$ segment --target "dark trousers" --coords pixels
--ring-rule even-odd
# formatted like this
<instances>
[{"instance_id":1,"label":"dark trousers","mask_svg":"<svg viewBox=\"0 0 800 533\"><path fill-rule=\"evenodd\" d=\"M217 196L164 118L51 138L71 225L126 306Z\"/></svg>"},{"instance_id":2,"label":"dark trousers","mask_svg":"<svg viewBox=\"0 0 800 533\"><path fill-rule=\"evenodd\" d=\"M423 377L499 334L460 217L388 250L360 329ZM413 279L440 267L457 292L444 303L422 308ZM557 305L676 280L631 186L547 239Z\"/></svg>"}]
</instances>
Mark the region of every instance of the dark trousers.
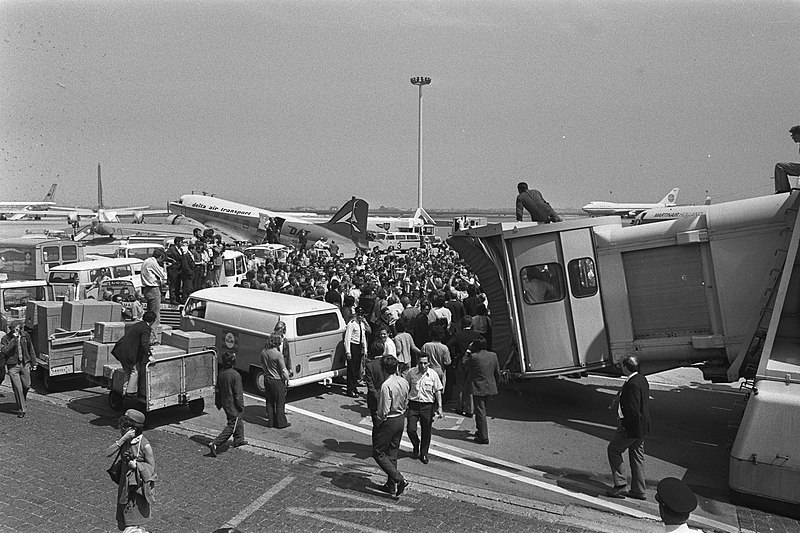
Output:
<instances>
[{"instance_id":1,"label":"dark trousers","mask_svg":"<svg viewBox=\"0 0 800 533\"><path fill-rule=\"evenodd\" d=\"M486 407L489 397L487 396L481 396L473 395L472 397L474 405L474 410L476 425L476 430L477 434L475 438L488 440L488 427L486 415Z\"/></svg>"},{"instance_id":2,"label":"dark trousers","mask_svg":"<svg viewBox=\"0 0 800 533\"><path fill-rule=\"evenodd\" d=\"M471 416L473 412L473 400L470 391L470 385L467 380L467 369L463 364L459 364L455 370L455 389L456 409L467 416Z\"/></svg>"},{"instance_id":3,"label":"dark trousers","mask_svg":"<svg viewBox=\"0 0 800 533\"><path fill-rule=\"evenodd\" d=\"M397 468L397 461L399 448L402 437L403 427L403 416L391 417L380 423L373 431L372 441L373 445L373 457L379 466L387 475L390 481L396 484L403 482L404 478Z\"/></svg>"},{"instance_id":4,"label":"dark trousers","mask_svg":"<svg viewBox=\"0 0 800 533\"><path fill-rule=\"evenodd\" d=\"M283 379L265 378L266 392L266 407L268 420L267 427L282 428L286 427L288 424L285 413L285 406L286 386Z\"/></svg>"},{"instance_id":5,"label":"dark trousers","mask_svg":"<svg viewBox=\"0 0 800 533\"><path fill-rule=\"evenodd\" d=\"M353 394L358 392L357 387L360 375L363 352L361 344L351 344L351 358L347 362L347 394Z\"/></svg>"},{"instance_id":6,"label":"dark trousers","mask_svg":"<svg viewBox=\"0 0 800 533\"><path fill-rule=\"evenodd\" d=\"M182 279L179 271L173 271L168 269L167 273L168 275L168 281L170 300L177 302L181 301L181 295Z\"/></svg>"},{"instance_id":7,"label":"dark trousers","mask_svg":"<svg viewBox=\"0 0 800 533\"><path fill-rule=\"evenodd\" d=\"M620 422L614 435L607 448L607 453L613 480L615 486L623 486L627 484L627 480L622 468L623 464L622 454L627 449L629 453L629 457L631 473L631 485L630 492L641 495L646 493L646 488L644 462L644 438L636 438L628 437L624 428Z\"/></svg>"},{"instance_id":8,"label":"dark trousers","mask_svg":"<svg viewBox=\"0 0 800 533\"><path fill-rule=\"evenodd\" d=\"M434 403L423 403L415 401L409 401L407 416L407 434L415 449L419 449L419 454L427 454L429 449L431 438L431 431L433 420L433 411ZM418 421L421 429L421 440L417 433L417 425Z\"/></svg>"},{"instance_id":9,"label":"dark trousers","mask_svg":"<svg viewBox=\"0 0 800 533\"><path fill-rule=\"evenodd\" d=\"M240 416L233 416L227 415L227 425L213 441L215 445L220 445L225 443L232 435L233 437L234 446L244 441L244 423Z\"/></svg>"}]
</instances>

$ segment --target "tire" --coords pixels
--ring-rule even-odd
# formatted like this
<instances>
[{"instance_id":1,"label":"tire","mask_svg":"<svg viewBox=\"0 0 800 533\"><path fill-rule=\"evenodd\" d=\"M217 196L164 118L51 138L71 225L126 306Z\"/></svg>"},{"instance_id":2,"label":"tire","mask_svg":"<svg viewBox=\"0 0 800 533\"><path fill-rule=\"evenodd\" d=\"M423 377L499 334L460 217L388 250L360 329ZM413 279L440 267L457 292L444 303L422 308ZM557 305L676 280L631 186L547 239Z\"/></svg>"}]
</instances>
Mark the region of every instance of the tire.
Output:
<instances>
[{"instance_id":1,"label":"tire","mask_svg":"<svg viewBox=\"0 0 800 533\"><path fill-rule=\"evenodd\" d=\"M198 399L192 400L188 402L188 406L191 413L196 414L201 414L204 410L204 402L205 404L203 397Z\"/></svg>"},{"instance_id":2,"label":"tire","mask_svg":"<svg viewBox=\"0 0 800 533\"><path fill-rule=\"evenodd\" d=\"M262 368L252 367L250 373L252 380L254 386L261 395L265 395L266 393L265 375Z\"/></svg>"},{"instance_id":3,"label":"tire","mask_svg":"<svg viewBox=\"0 0 800 533\"><path fill-rule=\"evenodd\" d=\"M123 407L123 396L119 393L115 391L109 391L108 403L112 410L117 411L122 411Z\"/></svg>"}]
</instances>

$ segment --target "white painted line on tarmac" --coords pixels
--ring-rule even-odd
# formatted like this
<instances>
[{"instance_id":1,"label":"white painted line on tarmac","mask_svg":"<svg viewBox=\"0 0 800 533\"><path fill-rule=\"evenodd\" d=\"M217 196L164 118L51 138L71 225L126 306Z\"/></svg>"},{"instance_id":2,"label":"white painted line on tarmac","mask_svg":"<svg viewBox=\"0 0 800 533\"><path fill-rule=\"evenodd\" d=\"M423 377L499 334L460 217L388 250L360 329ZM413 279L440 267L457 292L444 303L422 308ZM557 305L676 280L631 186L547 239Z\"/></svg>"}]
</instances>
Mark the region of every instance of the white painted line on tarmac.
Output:
<instances>
[{"instance_id":1,"label":"white painted line on tarmac","mask_svg":"<svg viewBox=\"0 0 800 533\"><path fill-rule=\"evenodd\" d=\"M390 501L383 501L348 493L320 487L315 489L318 492L328 494L336 497L347 498L369 504L378 505L384 508L393 509L400 511L409 512L414 510L413 508L400 506Z\"/></svg>"},{"instance_id":2,"label":"white painted line on tarmac","mask_svg":"<svg viewBox=\"0 0 800 533\"><path fill-rule=\"evenodd\" d=\"M599 498L567 490L561 487L481 464L468 459L455 456L432 448L428 453L454 462L516 481L554 492L586 502L598 507L637 518L660 521L660 517L653 514L646 513ZM432 440L431 446L453 450L466 455L470 455L508 467L542 477L550 474L536 470L452 446ZM371 429L363 428L287 404L286 410L354 431L366 435L371 435ZM732 533L738 533L738 528L716 520L700 516L693 516L692 520L697 523ZM413 448L404 435L401 446L407 450ZM262 402L264 398L245 393L248 397Z\"/></svg>"},{"instance_id":3,"label":"white painted line on tarmac","mask_svg":"<svg viewBox=\"0 0 800 533\"><path fill-rule=\"evenodd\" d=\"M580 493L573 492L556 485L532 479L515 473L485 465L435 449L430 449L429 454L457 463L513 480L522 483L584 501L584 502L622 514L639 518L654 520L661 520L657 516L598 498ZM367 435L371 435L371 430L337 420L293 406L287 405L286 410ZM411 448L410 444L405 439L400 443L407 449ZM514 468L521 471L527 468L515 464ZM438 447L444 447L439 442L431 443ZM499 464L500 460L488 459ZM545 472L539 472L538 476L544 476ZM461 453L461 449L455 448Z\"/></svg>"},{"instance_id":4,"label":"white painted line on tarmac","mask_svg":"<svg viewBox=\"0 0 800 533\"><path fill-rule=\"evenodd\" d=\"M377 529L346 521L337 519L329 516L318 515L318 514L311 512L311 510L302 508L288 508L287 511L292 514L314 519L336 525L349 531L352 530L361 531L365 533L385 533L381 530Z\"/></svg>"},{"instance_id":5,"label":"white painted line on tarmac","mask_svg":"<svg viewBox=\"0 0 800 533\"><path fill-rule=\"evenodd\" d=\"M615 430L617 426L586 421L573 419L567 419L568 422L575 424L586 425L611 430Z\"/></svg>"},{"instance_id":6,"label":"white painted line on tarmac","mask_svg":"<svg viewBox=\"0 0 800 533\"><path fill-rule=\"evenodd\" d=\"M244 509L237 514L234 518L223 524L222 528L235 528L264 505L272 498L292 482L295 478L292 476L287 476L277 483Z\"/></svg>"}]
</instances>

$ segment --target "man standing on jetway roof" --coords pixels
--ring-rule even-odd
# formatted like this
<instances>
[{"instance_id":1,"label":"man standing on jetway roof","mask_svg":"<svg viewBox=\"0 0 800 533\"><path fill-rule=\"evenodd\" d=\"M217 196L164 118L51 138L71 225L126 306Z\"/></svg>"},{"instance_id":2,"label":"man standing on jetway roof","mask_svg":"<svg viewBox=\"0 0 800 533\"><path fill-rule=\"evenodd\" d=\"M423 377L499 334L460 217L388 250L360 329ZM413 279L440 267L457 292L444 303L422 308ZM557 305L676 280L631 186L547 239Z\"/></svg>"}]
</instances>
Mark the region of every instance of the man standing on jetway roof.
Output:
<instances>
[{"instance_id":1,"label":"man standing on jetway roof","mask_svg":"<svg viewBox=\"0 0 800 533\"><path fill-rule=\"evenodd\" d=\"M611 407L617 409L618 427L607 449L607 453L614 485L606 494L612 497L621 498L627 496L641 500L646 500L646 492L644 462L644 439L649 433L651 424L649 410L649 385L647 380L639 371L639 362L636 356L627 356L622 363L622 369L627 378ZM626 491L628 481L622 470L622 453L628 449L631 472L631 489Z\"/></svg>"},{"instance_id":2,"label":"man standing on jetway roof","mask_svg":"<svg viewBox=\"0 0 800 533\"><path fill-rule=\"evenodd\" d=\"M788 162L780 162L775 165L774 175L775 187L775 192L778 193L789 192L791 188L789 181L788 176L800 176L800 163ZM800 125L796 125L789 130L793 141L796 143L800 144Z\"/></svg>"},{"instance_id":3,"label":"man standing on jetway roof","mask_svg":"<svg viewBox=\"0 0 800 533\"><path fill-rule=\"evenodd\" d=\"M527 182L520 182L517 186L519 194L516 199L516 220L520 223L523 219L524 210L528 211L531 216L532 221L541 223L558 222L562 221L538 190L529 189Z\"/></svg>"}]
</instances>

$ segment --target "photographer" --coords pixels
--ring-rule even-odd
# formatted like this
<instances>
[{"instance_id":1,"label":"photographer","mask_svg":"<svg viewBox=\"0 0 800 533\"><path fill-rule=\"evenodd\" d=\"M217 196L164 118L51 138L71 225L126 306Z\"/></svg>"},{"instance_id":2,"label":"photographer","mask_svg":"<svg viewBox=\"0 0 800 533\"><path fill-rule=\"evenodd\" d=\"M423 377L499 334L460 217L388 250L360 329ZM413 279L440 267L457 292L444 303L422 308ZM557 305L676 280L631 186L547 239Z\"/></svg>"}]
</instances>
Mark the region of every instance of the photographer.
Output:
<instances>
[{"instance_id":1,"label":"photographer","mask_svg":"<svg viewBox=\"0 0 800 533\"><path fill-rule=\"evenodd\" d=\"M0 351L2 355L0 362L5 364L11 381L17 407L17 418L23 418L26 413L26 397L31 385L30 373L37 368L36 354L30 336L22 328L21 323L9 324L8 333L2 338Z\"/></svg>"},{"instance_id":2,"label":"photographer","mask_svg":"<svg viewBox=\"0 0 800 533\"><path fill-rule=\"evenodd\" d=\"M107 457L117 453L117 457L109 472L118 466L119 473L116 516L119 530L144 531L141 526L149 521L152 515L152 507L154 503L153 492L156 477L154 455L151 445L143 434L145 414L130 408L118 421L121 437L105 450Z\"/></svg>"}]
</instances>

